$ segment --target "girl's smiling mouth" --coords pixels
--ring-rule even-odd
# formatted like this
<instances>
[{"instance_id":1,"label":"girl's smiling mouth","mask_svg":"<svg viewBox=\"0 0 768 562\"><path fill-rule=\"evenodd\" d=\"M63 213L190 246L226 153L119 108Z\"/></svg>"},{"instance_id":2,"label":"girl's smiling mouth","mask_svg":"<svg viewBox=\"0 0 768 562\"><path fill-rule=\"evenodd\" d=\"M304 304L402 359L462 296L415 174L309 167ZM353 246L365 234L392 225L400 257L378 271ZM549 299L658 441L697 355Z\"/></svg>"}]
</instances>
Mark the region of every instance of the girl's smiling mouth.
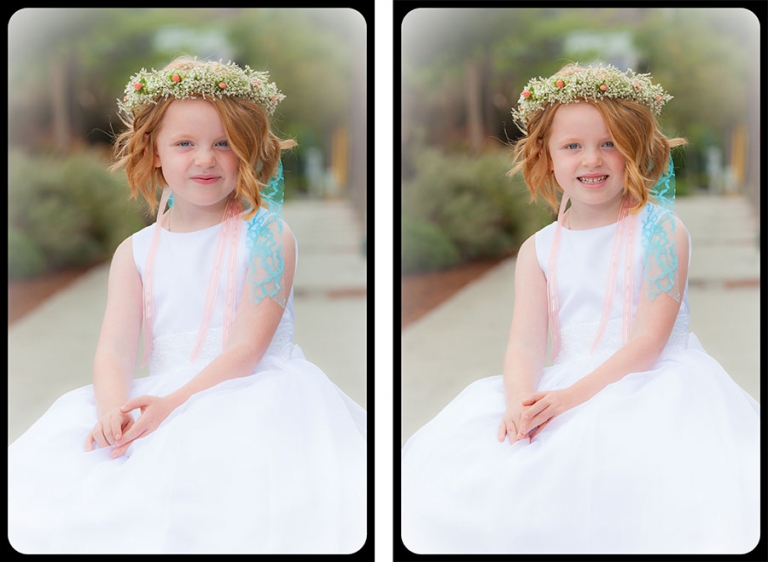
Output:
<instances>
[{"instance_id":1,"label":"girl's smiling mouth","mask_svg":"<svg viewBox=\"0 0 768 562\"><path fill-rule=\"evenodd\" d=\"M577 178L582 184L589 185L596 185L600 184L608 179L609 175L600 175L598 176L581 176Z\"/></svg>"}]
</instances>

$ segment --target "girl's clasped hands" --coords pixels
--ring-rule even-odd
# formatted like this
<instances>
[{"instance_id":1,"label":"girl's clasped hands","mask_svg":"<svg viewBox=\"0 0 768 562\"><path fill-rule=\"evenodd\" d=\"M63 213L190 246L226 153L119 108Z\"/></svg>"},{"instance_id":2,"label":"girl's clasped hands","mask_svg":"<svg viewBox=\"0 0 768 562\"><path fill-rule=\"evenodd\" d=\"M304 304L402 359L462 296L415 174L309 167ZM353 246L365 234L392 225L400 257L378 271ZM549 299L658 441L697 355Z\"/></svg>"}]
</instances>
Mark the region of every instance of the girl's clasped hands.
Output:
<instances>
[{"instance_id":1,"label":"girl's clasped hands","mask_svg":"<svg viewBox=\"0 0 768 562\"><path fill-rule=\"evenodd\" d=\"M146 395L130 399L121 407L110 410L101 417L87 437L85 445L87 451L94 451L94 444L100 448L114 447L110 455L113 459L122 456L134 441L151 433L164 421L177 406L171 396L161 397ZM140 409L141 415L135 420L130 412L136 409Z\"/></svg>"},{"instance_id":2,"label":"girl's clasped hands","mask_svg":"<svg viewBox=\"0 0 768 562\"><path fill-rule=\"evenodd\" d=\"M563 389L535 392L527 396L517 405L508 406L501 420L497 435L499 441L503 441L506 436L511 444L526 437L532 439L537 435L549 424L552 419L578 405L582 402L577 396L576 391L570 387Z\"/></svg>"}]
</instances>

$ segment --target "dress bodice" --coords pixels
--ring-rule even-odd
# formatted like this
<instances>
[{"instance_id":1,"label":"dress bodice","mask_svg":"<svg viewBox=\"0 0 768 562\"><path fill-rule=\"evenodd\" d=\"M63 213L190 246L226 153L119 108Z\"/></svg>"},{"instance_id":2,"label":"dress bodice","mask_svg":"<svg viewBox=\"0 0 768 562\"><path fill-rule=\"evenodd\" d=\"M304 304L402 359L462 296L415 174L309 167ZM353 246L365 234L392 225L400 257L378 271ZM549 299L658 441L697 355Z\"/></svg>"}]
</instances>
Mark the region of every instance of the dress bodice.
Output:
<instances>
[{"instance_id":1,"label":"dress bodice","mask_svg":"<svg viewBox=\"0 0 768 562\"><path fill-rule=\"evenodd\" d=\"M559 319L561 334L561 348L558 360L588 353L595 339L603 312L617 222L606 226L583 230L573 230L562 228L557 261L557 290L559 305ZM622 329L625 252L621 251L608 325L598 349L605 353L612 353L622 345ZM643 223L647 216L651 203L641 210L636 223L633 257L633 289L631 313L634 318L641 295L645 289L643 282L645 276L646 252L643 241ZM535 234L536 259L548 279L549 259L557 223L553 222ZM684 342L689 330L689 309L686 285L682 292L680 310L667 347Z\"/></svg>"},{"instance_id":2,"label":"dress bodice","mask_svg":"<svg viewBox=\"0 0 768 562\"><path fill-rule=\"evenodd\" d=\"M203 317L211 273L213 269L219 235L223 224L219 224L195 232L175 233L162 228L154 262L154 305L153 340L149 364L151 374L173 371L192 366L203 367L221 353L224 312L227 287L227 267L221 267L215 303L206 340L194 364L189 362ZM236 307L242 297L248 297L250 284L246 280L251 264L250 253L246 245L248 222L239 220L241 227L236 265ZM266 355L286 353L293 340L294 311L293 306L293 290L290 291L281 321ZM155 225L153 224L134 234L132 238L134 261L143 283L145 276L145 267ZM222 263L227 264L229 249L225 248Z\"/></svg>"}]
</instances>

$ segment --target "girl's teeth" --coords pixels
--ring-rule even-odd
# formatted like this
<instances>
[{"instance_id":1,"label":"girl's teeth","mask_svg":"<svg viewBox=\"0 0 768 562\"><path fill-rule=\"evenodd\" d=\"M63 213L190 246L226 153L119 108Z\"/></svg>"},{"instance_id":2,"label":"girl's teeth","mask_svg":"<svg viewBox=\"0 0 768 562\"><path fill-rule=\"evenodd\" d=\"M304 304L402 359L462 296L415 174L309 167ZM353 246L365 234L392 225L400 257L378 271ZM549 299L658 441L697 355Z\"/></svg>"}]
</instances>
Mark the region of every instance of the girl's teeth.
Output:
<instances>
[{"instance_id":1,"label":"girl's teeth","mask_svg":"<svg viewBox=\"0 0 768 562\"><path fill-rule=\"evenodd\" d=\"M591 178L579 178L579 180L583 183L594 184L599 183L603 181L608 177L606 176L601 176L603 177Z\"/></svg>"}]
</instances>

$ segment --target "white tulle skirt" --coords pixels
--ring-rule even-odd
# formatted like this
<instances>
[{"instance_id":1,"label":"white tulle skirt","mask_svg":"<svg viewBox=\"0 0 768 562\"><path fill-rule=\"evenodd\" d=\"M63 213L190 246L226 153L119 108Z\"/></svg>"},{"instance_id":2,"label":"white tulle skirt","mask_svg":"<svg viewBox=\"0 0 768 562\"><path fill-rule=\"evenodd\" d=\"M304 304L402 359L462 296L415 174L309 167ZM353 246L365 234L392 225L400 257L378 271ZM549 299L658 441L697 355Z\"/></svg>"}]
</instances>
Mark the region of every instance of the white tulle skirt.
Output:
<instances>
[{"instance_id":1,"label":"white tulle skirt","mask_svg":"<svg viewBox=\"0 0 768 562\"><path fill-rule=\"evenodd\" d=\"M407 441L402 451L402 540L410 551L421 553L744 553L756 547L760 533L760 465L759 404L732 380L691 334L685 348L665 352L651 371L630 374L581 405L556 418L532 440L498 442L497 431L505 406L501 375L476 381ZM545 368L539 389L566 388L592 370L601 360L586 358Z\"/></svg>"},{"instance_id":2,"label":"white tulle skirt","mask_svg":"<svg viewBox=\"0 0 768 562\"><path fill-rule=\"evenodd\" d=\"M366 541L366 412L333 384L319 368L305 360L297 345L289 359L265 358L254 375L225 382L198 394L172 413L154 433L133 443L124 457L112 460L107 449L85 452L84 440L96 421L93 387L89 385L64 395L23 435L9 447L9 539L12 546L22 553L349 553L358 550ZM130 396L166 395L196 375L194 370L136 379Z\"/></svg>"}]
</instances>

